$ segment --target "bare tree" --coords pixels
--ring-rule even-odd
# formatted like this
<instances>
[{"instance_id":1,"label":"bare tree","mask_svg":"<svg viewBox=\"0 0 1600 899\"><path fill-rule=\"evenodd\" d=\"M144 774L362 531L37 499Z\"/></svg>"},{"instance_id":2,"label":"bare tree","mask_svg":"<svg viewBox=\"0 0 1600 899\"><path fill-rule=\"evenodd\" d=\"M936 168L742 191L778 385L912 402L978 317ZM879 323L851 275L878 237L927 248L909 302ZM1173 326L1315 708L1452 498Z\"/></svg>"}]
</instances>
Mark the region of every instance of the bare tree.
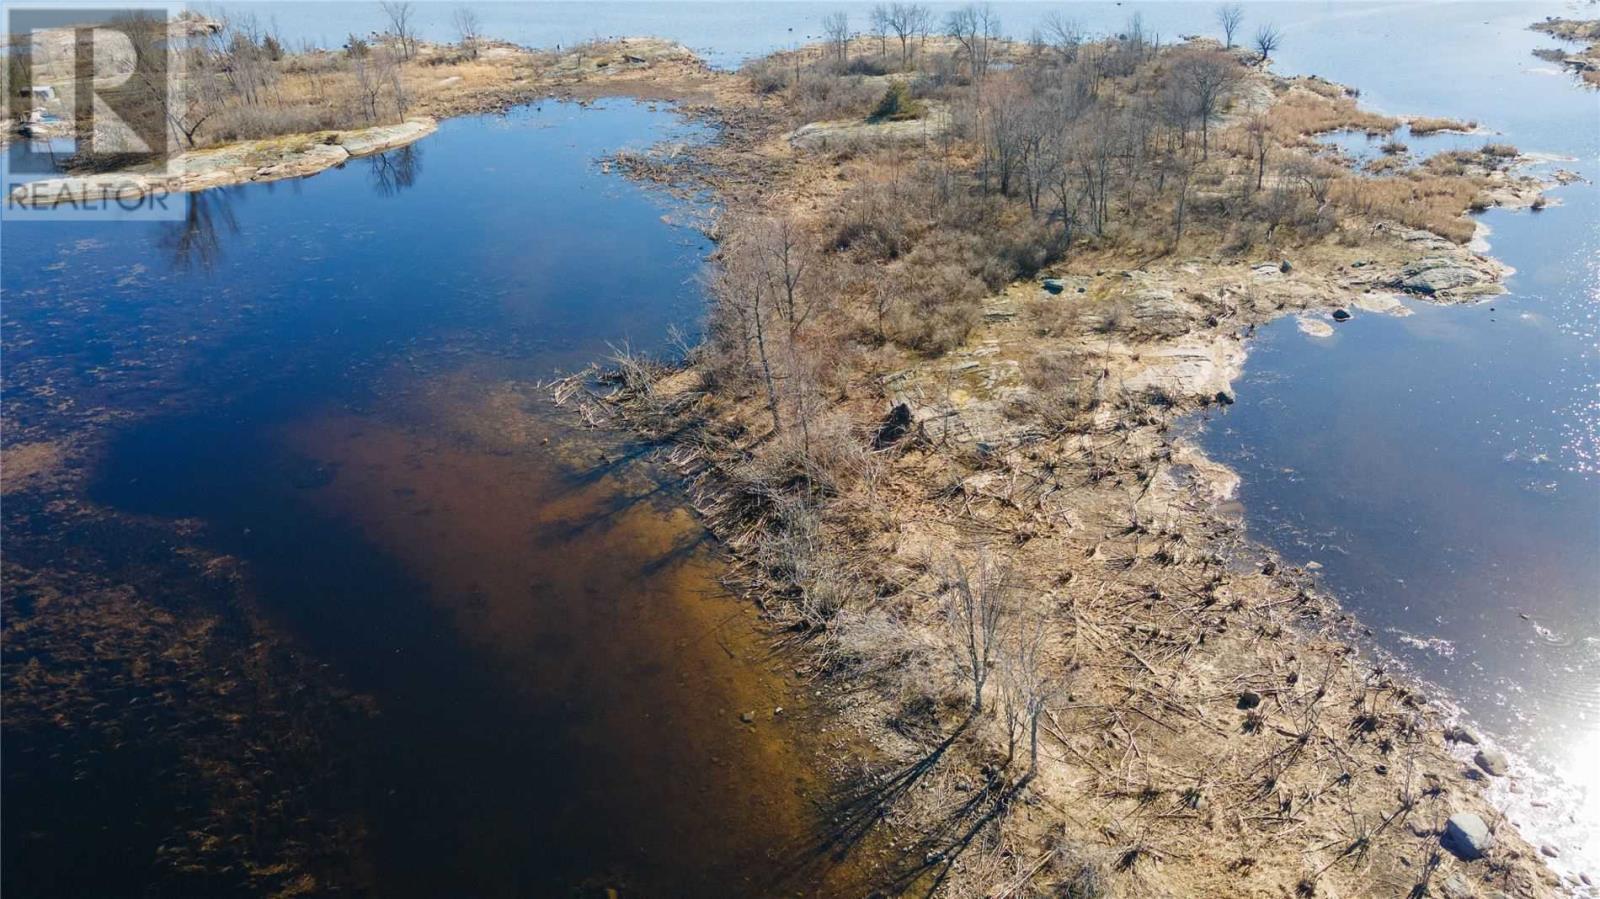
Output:
<instances>
[{"instance_id":1,"label":"bare tree","mask_svg":"<svg viewBox=\"0 0 1600 899\"><path fill-rule=\"evenodd\" d=\"M262 102L265 91L275 80L277 72L264 45L266 36L254 15L247 14L237 19L223 21L223 27L211 35L212 55L220 71L234 94L247 106L255 106Z\"/></svg>"},{"instance_id":2,"label":"bare tree","mask_svg":"<svg viewBox=\"0 0 1600 899\"><path fill-rule=\"evenodd\" d=\"M475 10L467 6L462 6L455 9L453 15L453 21L458 37L461 48L472 58L477 59L479 52L478 44L481 38L481 31L479 17Z\"/></svg>"},{"instance_id":3,"label":"bare tree","mask_svg":"<svg viewBox=\"0 0 1600 899\"><path fill-rule=\"evenodd\" d=\"M709 288L714 302L710 327L713 337L725 352L731 352L742 358L742 365L756 369L763 384L774 433L782 433L782 422L775 370L776 349L772 344L771 319L778 301L774 294L772 280L763 269L765 260L758 244L753 245L742 236L731 239L722 250L720 262L711 277ZM741 223L729 229L736 236L760 233L761 225Z\"/></svg>"},{"instance_id":4,"label":"bare tree","mask_svg":"<svg viewBox=\"0 0 1600 899\"><path fill-rule=\"evenodd\" d=\"M415 55L416 38L413 21L416 6L409 0L380 0L379 5L382 12L388 21L389 31L399 43L402 59L409 60Z\"/></svg>"},{"instance_id":5,"label":"bare tree","mask_svg":"<svg viewBox=\"0 0 1600 899\"><path fill-rule=\"evenodd\" d=\"M901 46L901 69L907 68L910 63L912 38L925 29L932 16L927 7L917 3L896 2L887 7L887 25L897 38Z\"/></svg>"},{"instance_id":6,"label":"bare tree","mask_svg":"<svg viewBox=\"0 0 1600 899\"><path fill-rule=\"evenodd\" d=\"M880 47L880 57L885 56L887 51L887 37L891 29L890 20L891 16L889 7L881 3L873 7L869 15L871 33L878 39Z\"/></svg>"},{"instance_id":7,"label":"bare tree","mask_svg":"<svg viewBox=\"0 0 1600 899\"><path fill-rule=\"evenodd\" d=\"M1237 3L1227 3L1217 8L1216 19L1223 32L1225 43L1225 48L1230 49L1234 47L1237 32L1242 22L1244 14L1242 6Z\"/></svg>"},{"instance_id":8,"label":"bare tree","mask_svg":"<svg viewBox=\"0 0 1600 899\"><path fill-rule=\"evenodd\" d=\"M403 121L409 109L409 95L403 76L403 69L397 56L392 53L386 52L379 55L377 61L380 77L389 85L398 120Z\"/></svg>"},{"instance_id":9,"label":"bare tree","mask_svg":"<svg viewBox=\"0 0 1600 899\"><path fill-rule=\"evenodd\" d=\"M1196 166L1191 157L1180 153L1171 156L1168 161L1171 171L1172 179L1177 188L1177 196L1174 206L1174 220L1173 239L1169 251L1176 253L1180 245L1186 219L1190 187Z\"/></svg>"},{"instance_id":10,"label":"bare tree","mask_svg":"<svg viewBox=\"0 0 1600 899\"><path fill-rule=\"evenodd\" d=\"M174 139L180 139L188 148L196 147L199 129L222 109L226 92L221 74L222 58L218 52L227 43L199 41L184 47L173 47L165 38L164 29L130 28L126 32L133 44L136 57L166 54L169 65L179 77L172 79L165 77L166 67L135 66L131 79L140 94L141 110L165 110L166 128ZM12 54L11 63L18 62L17 54ZM158 153L161 148L150 148Z\"/></svg>"},{"instance_id":11,"label":"bare tree","mask_svg":"<svg viewBox=\"0 0 1600 899\"><path fill-rule=\"evenodd\" d=\"M753 230L756 250L761 254L760 268L768 283L768 291L789 327L791 340L810 315L813 307L812 296L805 288L813 261L809 246L791 218L786 216L758 224Z\"/></svg>"},{"instance_id":12,"label":"bare tree","mask_svg":"<svg viewBox=\"0 0 1600 899\"><path fill-rule=\"evenodd\" d=\"M1254 41L1254 45L1263 63L1269 60L1271 53L1280 48L1282 37L1281 31L1275 26L1269 23L1261 26L1257 31Z\"/></svg>"},{"instance_id":13,"label":"bare tree","mask_svg":"<svg viewBox=\"0 0 1600 899\"><path fill-rule=\"evenodd\" d=\"M1269 122L1265 116L1257 114L1246 123L1246 132L1250 142L1251 155L1256 163L1256 176L1254 180L1255 189L1259 191L1263 188L1264 177L1270 143L1268 139L1271 131Z\"/></svg>"},{"instance_id":14,"label":"bare tree","mask_svg":"<svg viewBox=\"0 0 1600 899\"><path fill-rule=\"evenodd\" d=\"M1055 53L1062 64L1069 64L1075 61L1079 49L1084 39L1084 33L1080 24L1075 20L1068 19L1055 12L1050 12L1044 19L1044 38Z\"/></svg>"},{"instance_id":15,"label":"bare tree","mask_svg":"<svg viewBox=\"0 0 1600 899\"><path fill-rule=\"evenodd\" d=\"M1225 101L1240 78L1239 66L1230 58L1213 50L1188 53L1182 57L1174 71L1190 100L1192 113L1199 122L1202 134L1202 158L1209 158L1209 123L1217 118Z\"/></svg>"},{"instance_id":16,"label":"bare tree","mask_svg":"<svg viewBox=\"0 0 1600 899\"><path fill-rule=\"evenodd\" d=\"M1016 726L1026 726L1029 749L1029 768L1024 780L1030 780L1037 774L1039 758L1039 720L1061 690L1061 680L1050 670L1046 652L1047 629L1045 616L1037 611L1019 610L1014 616L1015 622L1005 636L1001 650L1008 718L1013 727L1013 744Z\"/></svg>"},{"instance_id":17,"label":"bare tree","mask_svg":"<svg viewBox=\"0 0 1600 899\"><path fill-rule=\"evenodd\" d=\"M378 107L382 94L384 81L374 69L372 53L365 53L361 55L352 57L352 73L355 80L361 109L368 123L376 123L378 116Z\"/></svg>"},{"instance_id":18,"label":"bare tree","mask_svg":"<svg viewBox=\"0 0 1600 899\"><path fill-rule=\"evenodd\" d=\"M827 42L833 51L839 63L843 65L848 62L849 28L848 14L842 10L825 16L822 23Z\"/></svg>"},{"instance_id":19,"label":"bare tree","mask_svg":"<svg viewBox=\"0 0 1600 899\"><path fill-rule=\"evenodd\" d=\"M992 6L985 4L971 4L949 13L946 19L946 34L960 44L967 61L974 82L981 83L986 75L990 66L993 43L1000 38L1000 21Z\"/></svg>"},{"instance_id":20,"label":"bare tree","mask_svg":"<svg viewBox=\"0 0 1600 899\"><path fill-rule=\"evenodd\" d=\"M385 118L383 110L386 91L399 117L403 119L408 107L408 96L405 90L398 53L386 47L380 47L360 56L352 57L352 72L355 78L360 107L367 120L372 123L379 123Z\"/></svg>"},{"instance_id":21,"label":"bare tree","mask_svg":"<svg viewBox=\"0 0 1600 899\"><path fill-rule=\"evenodd\" d=\"M1002 637L1002 623L1009 609L1012 586L1012 574L1009 565L992 560L986 551L980 551L975 567L970 568L957 559L947 573L947 620L952 626L973 687L973 713L983 712L983 693L989 675L995 663Z\"/></svg>"}]
</instances>

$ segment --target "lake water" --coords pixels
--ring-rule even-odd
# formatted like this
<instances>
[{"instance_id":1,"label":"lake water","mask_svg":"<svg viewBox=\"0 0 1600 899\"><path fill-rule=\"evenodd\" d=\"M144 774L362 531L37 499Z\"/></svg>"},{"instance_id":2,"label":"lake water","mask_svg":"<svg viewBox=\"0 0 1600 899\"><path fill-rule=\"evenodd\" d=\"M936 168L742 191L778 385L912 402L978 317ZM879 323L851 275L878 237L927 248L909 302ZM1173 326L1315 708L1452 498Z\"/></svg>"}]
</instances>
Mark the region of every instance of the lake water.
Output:
<instances>
[{"instance_id":1,"label":"lake water","mask_svg":"<svg viewBox=\"0 0 1600 899\"><path fill-rule=\"evenodd\" d=\"M97 576L120 578L172 610L192 585L169 557L188 542L238 563L239 581L265 617L341 691L369 698L372 714L337 724L294 793L308 815L351 822L355 858L326 850L322 883L401 896L790 894L843 888L843 868L782 881L819 829L825 765L813 754L823 736L792 669L745 607L719 588L720 565L668 479L631 460L641 449L564 429L534 381L604 356L614 343L665 352L672 327L694 328L701 304L696 278L709 245L698 232L663 220L685 210L596 167L598 157L625 147L699 136L667 112L616 100L591 109L552 103L502 116L454 120L414 147L296 182L207 192L186 223L37 223L4 229L6 419L11 443L76 436L96 442L84 496L6 497L7 560L31 570L82 565L81 589ZM217 894L239 890L242 870L177 873L151 865L189 827L212 833L214 812L191 792L192 766L176 764L205 698L141 717L138 727L94 725L129 700L160 707L174 691L240 690L230 677L151 688L136 670L68 716L77 731L7 714L4 855L8 894L41 895ZM24 630L47 596L21 586L8 599L7 689L20 689L30 662L53 663ZM153 544L136 539L143 524L173 529ZM288 732L315 743L309 718ZM234 751L271 753L240 737Z\"/></svg>"},{"instance_id":2,"label":"lake water","mask_svg":"<svg viewBox=\"0 0 1600 899\"><path fill-rule=\"evenodd\" d=\"M1237 404L1202 437L1205 446L1244 475L1244 510L1250 530L1293 559L1318 561L1327 584L1373 629L1376 646L1458 698L1466 715L1520 756L1519 769L1547 782L1545 789L1501 796L1534 837L1561 846L1565 865L1600 869L1600 659L1600 361L1597 357L1597 316L1600 312L1600 199L1591 183L1558 190L1561 204L1538 213L1488 213L1494 253L1518 270L1509 295L1479 307L1444 309L1413 303L1409 319L1360 315L1330 340L1314 341L1284 321L1265 331L1240 385ZM1559 164L1592 179L1600 176L1600 97L1530 53L1557 43L1525 27L1544 16L1582 14L1559 2L1361 3L1246 3L1245 35L1270 20L1285 32L1274 69L1285 74L1315 74L1358 87L1367 106L1393 114L1427 114L1477 121L1492 134L1407 139L1418 154L1498 140L1568 159ZM654 34L677 38L721 66L816 37L823 16L841 8L864 31L871 3L726 3L477 4L487 32L542 46L613 35ZM1064 12L1094 33L1116 33L1135 11L1162 37L1214 33L1213 4L1205 3L994 3L1008 34L1024 38L1052 12ZM337 45L351 22L381 29L376 11L269 4L243 5L277 21L296 38ZM449 4L422 5L422 31L449 40ZM1534 793L1557 800L1554 810L1530 807ZM959 4L934 3L937 15Z\"/></svg>"},{"instance_id":3,"label":"lake water","mask_svg":"<svg viewBox=\"0 0 1600 899\"><path fill-rule=\"evenodd\" d=\"M605 805L610 766L584 764L606 733L625 763L676 772L687 756L647 751L658 731L639 724L646 702L599 723L563 719L573 705L484 684L472 658L534 679L547 663L527 646L555 647L546 597L571 597L590 576L551 571L582 557L555 528L654 488L573 478L586 467L540 455L544 424L504 425L505 409L522 409L516 391L485 397L482 384L518 382L604 351L605 340L658 341L667 323L693 321L699 237L659 224L664 207L587 167L594 154L656 137L669 120L625 104L598 116L552 105L507 119L452 122L420 146L420 176L358 164L302 182L207 195L190 230L139 226L6 229L7 424L140 410L94 479L96 498L140 513L215 521L220 546L254 560L290 553L282 521L309 521L326 553L265 565L278 612L382 696L404 697L397 733L433 727L437 737L401 739L397 771L426 782L416 800L397 801L391 823L422 813L414 803L443 803L459 821L482 804L491 833L452 836L441 857L466 866L511 858L518 873L682 886L708 874L696 850L674 864L649 851L598 858L558 827L524 843L498 829L538 797L625 825L637 810ZM1561 865L1600 871L1600 634L1600 367L1596 355L1600 202L1591 183L1558 190L1561 203L1540 213L1487 213L1494 253L1517 269L1509 295L1470 309L1413 304L1406 319L1359 314L1328 340L1311 340L1283 321L1260 335L1233 408L1202 435L1209 451L1241 470L1247 527L1294 560L1319 562L1327 585L1373 630L1375 645L1458 699L1465 713L1556 787L1501 796L1534 836L1562 846ZM1277 71L1320 75L1361 88L1365 104L1386 112L1473 118L1522 150L1558 154L1589 180L1600 176L1600 99L1530 54L1555 42L1525 29L1534 19L1573 13L1566 3L1330 3L1247 3L1245 32L1269 18L1285 30ZM478 3L485 33L539 46L628 33L677 37L721 66L807 39L836 8L864 26L870 3ZM1211 3L996 3L1007 32L1022 37L1049 12L1065 11L1094 32L1116 31L1135 10L1162 36L1214 32ZM670 511L647 500L606 516L610 547L593 575L601 599L614 598L683 534ZM383 24L372 3L226 3L274 21L288 38L330 45ZM427 893L437 830L394 823L375 838L398 881ZM640 843L686 828L688 847L752 858L754 843L697 818L693 802ZM458 675L383 683L383 653L399 645ZM805 818L780 790L758 789L744 811L782 831ZM386 594L428 597L366 640L375 582ZM508 718L507 730L458 745L479 719L454 705L479 694ZM510 774L524 750L562 760L571 778ZM421 4L423 35L450 40L450 3ZM664 586L640 596L696 596L709 575L689 560L688 588ZM755 772L783 766L778 742L735 763ZM138 376L107 374L132 350L144 355ZM599 659L588 696L616 686ZM514 559L491 584L472 573ZM491 427L459 410L499 409ZM431 647L438 632L456 634L456 650ZM694 716L704 703L680 700L675 714ZM708 667L707 682L746 682ZM535 173L533 158L573 177ZM6 827L8 874L16 836ZM51 388L19 395L20 381Z\"/></svg>"}]
</instances>

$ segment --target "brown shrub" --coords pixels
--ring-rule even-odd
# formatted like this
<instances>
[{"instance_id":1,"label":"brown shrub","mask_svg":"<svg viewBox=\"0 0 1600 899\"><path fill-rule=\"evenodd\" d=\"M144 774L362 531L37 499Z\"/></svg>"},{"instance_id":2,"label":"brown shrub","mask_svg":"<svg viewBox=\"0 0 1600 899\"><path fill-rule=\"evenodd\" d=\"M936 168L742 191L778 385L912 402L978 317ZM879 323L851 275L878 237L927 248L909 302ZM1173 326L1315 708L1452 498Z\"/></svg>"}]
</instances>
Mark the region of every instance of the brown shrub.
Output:
<instances>
[{"instance_id":1,"label":"brown shrub","mask_svg":"<svg viewBox=\"0 0 1600 899\"><path fill-rule=\"evenodd\" d=\"M962 345L981 318L980 302L986 291L984 283L955 264L947 263L926 267L902 267L893 280L902 295L891 314L891 337L900 345L930 355L940 355Z\"/></svg>"}]
</instances>

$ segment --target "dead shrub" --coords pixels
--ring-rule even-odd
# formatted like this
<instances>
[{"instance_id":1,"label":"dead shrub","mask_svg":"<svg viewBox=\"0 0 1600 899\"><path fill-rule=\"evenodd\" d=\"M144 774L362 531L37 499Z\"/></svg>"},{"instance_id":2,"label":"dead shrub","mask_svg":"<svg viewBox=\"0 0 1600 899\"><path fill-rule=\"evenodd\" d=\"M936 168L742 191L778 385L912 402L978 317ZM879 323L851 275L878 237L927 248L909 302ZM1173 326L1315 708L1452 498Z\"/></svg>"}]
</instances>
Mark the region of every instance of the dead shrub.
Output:
<instances>
[{"instance_id":1,"label":"dead shrub","mask_svg":"<svg viewBox=\"0 0 1600 899\"><path fill-rule=\"evenodd\" d=\"M835 250L848 252L860 258L881 261L893 260L910 250L913 243L911 218L906 205L882 190L869 190L847 203L835 230L832 245Z\"/></svg>"},{"instance_id":2,"label":"dead shrub","mask_svg":"<svg viewBox=\"0 0 1600 899\"><path fill-rule=\"evenodd\" d=\"M1032 393L1019 403L1026 411L1036 416L1052 429L1062 431L1072 429L1084 414L1093 411L1098 404L1100 369L1089 359L1078 353L1043 353L1035 357L1024 368L1024 378Z\"/></svg>"},{"instance_id":3,"label":"dead shrub","mask_svg":"<svg viewBox=\"0 0 1600 899\"><path fill-rule=\"evenodd\" d=\"M891 313L891 337L901 345L928 355L940 355L962 345L981 318L980 300L987 293L984 283L955 264L946 263L934 266L901 268L894 280L902 296Z\"/></svg>"}]
</instances>

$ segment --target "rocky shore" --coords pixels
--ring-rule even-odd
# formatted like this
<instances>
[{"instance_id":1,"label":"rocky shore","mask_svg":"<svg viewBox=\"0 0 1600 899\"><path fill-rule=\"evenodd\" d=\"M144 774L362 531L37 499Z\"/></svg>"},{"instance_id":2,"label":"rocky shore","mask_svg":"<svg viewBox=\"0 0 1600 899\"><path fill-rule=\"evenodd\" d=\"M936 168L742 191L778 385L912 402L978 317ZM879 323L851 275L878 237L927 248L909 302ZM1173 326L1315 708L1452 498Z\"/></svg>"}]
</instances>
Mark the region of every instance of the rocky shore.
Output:
<instances>
[{"instance_id":1,"label":"rocky shore","mask_svg":"<svg viewBox=\"0 0 1600 899\"><path fill-rule=\"evenodd\" d=\"M1579 20L1559 18L1551 18L1529 25L1531 30L1546 34L1566 42L1585 45L1575 53L1555 48L1534 50L1534 56L1559 64L1579 78L1582 83L1592 88L1600 87L1600 20Z\"/></svg>"},{"instance_id":2,"label":"rocky shore","mask_svg":"<svg viewBox=\"0 0 1600 899\"><path fill-rule=\"evenodd\" d=\"M1565 888L1486 796L1489 782L1520 773L1468 753L1440 704L1361 650L1362 630L1319 585L1314 571L1289 566L1246 538L1231 511L1238 477L1179 434L1179 420L1200 407L1229 403L1254 330L1279 316L1297 315L1308 332L1325 335L1357 314L1408 314L1401 300L1477 303L1502 292L1507 269L1472 242L1381 218L1348 226L1343 240L1311 241L1267 258L1167 254L1141 260L1117 249L1087 250L982 300L981 318L958 347L940 354L866 352L808 439L846 417L878 438L866 484L831 480L811 539L824 548L803 563L813 579L863 577L876 597L850 600L824 624L809 626L813 676L835 685L839 713L900 767L874 775L885 790L911 776L916 787L877 809L917 871L953 893L1052 888L1074 895L1295 896L1334 895L1556 896ZM681 368L625 367L610 390L590 394L565 381L556 392L595 422L612 422L667 441L669 454L697 485L701 515L737 554L750 590L781 622L793 621L794 586L774 573L772 530L796 527L754 500L751 470L773 447L763 393L732 394L702 356ZM965 717L936 647L947 641L950 558L973 564L1000 550L1020 573L1029 607L1056 635L1051 663L1067 685L1043 718L1040 767L1016 780L1002 722ZM723 137L694 163L633 161L628 172L667 183L681 177L714 190L729 209L790 210L808 222L831 222L863 191L866 167L852 158L905 140L867 122L793 126L747 113L755 98L722 109ZM1519 174L1519 160L1487 153L1451 161L1488 184L1475 204L1538 207L1553 180ZM1344 88L1260 73L1238 89L1262 111L1302 93L1339 96ZM1051 360L1071 360L1082 380L1065 388L1044 385L1035 373ZM982 853L947 833L1003 821ZM848 134L845 146L808 137Z\"/></svg>"},{"instance_id":3,"label":"rocky shore","mask_svg":"<svg viewBox=\"0 0 1600 899\"><path fill-rule=\"evenodd\" d=\"M148 195L186 193L251 182L267 182L310 176L356 158L389 151L415 142L437 130L437 122L430 118L417 118L393 125L385 125L352 131L302 135L232 144L222 147L186 152L160 163L112 172L62 176L38 180L13 188L8 201L16 205L34 207L97 204L109 199L125 201Z\"/></svg>"}]
</instances>

